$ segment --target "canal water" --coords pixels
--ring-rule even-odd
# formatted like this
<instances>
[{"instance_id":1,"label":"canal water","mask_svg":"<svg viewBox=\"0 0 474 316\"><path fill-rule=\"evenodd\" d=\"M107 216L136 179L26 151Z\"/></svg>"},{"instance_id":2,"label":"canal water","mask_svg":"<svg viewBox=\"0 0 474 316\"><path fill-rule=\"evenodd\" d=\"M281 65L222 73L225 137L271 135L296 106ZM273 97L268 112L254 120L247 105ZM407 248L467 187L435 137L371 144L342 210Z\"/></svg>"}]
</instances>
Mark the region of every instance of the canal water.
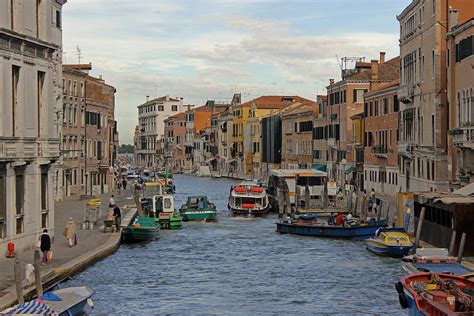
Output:
<instances>
[{"instance_id":1,"label":"canal water","mask_svg":"<svg viewBox=\"0 0 474 316\"><path fill-rule=\"evenodd\" d=\"M375 256L367 251L362 242L302 237L279 234L275 232L276 215L261 219L240 219L230 217L227 210L227 201L231 180L202 178L176 174L176 204L178 208L188 195L207 194L220 210L218 223L185 223L184 228L178 231L162 231L160 240L144 244L124 245L114 254L97 263L64 284L64 286L85 285L95 289L93 313L108 314L220 315L224 314L243 315L374 314L402 314L394 284L403 274L399 260Z\"/></svg>"}]
</instances>

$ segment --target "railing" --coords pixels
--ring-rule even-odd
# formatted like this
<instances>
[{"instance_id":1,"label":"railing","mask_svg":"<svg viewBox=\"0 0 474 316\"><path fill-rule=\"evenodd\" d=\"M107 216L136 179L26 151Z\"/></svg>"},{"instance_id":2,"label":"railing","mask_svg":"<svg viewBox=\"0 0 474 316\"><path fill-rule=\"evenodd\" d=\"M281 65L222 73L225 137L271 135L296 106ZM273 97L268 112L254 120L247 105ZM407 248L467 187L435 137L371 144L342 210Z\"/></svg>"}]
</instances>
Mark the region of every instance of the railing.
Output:
<instances>
[{"instance_id":1,"label":"railing","mask_svg":"<svg viewBox=\"0 0 474 316\"><path fill-rule=\"evenodd\" d=\"M450 132L453 136L453 144L459 147L474 148L474 127L461 127L450 131Z\"/></svg>"},{"instance_id":2,"label":"railing","mask_svg":"<svg viewBox=\"0 0 474 316\"><path fill-rule=\"evenodd\" d=\"M382 145L376 145L372 147L372 153L376 156L387 156L388 151L386 146Z\"/></svg>"},{"instance_id":3,"label":"railing","mask_svg":"<svg viewBox=\"0 0 474 316\"><path fill-rule=\"evenodd\" d=\"M400 101L406 104L406 103L410 103L413 101L414 93L414 86L412 85L402 85L398 90L398 97Z\"/></svg>"}]
</instances>

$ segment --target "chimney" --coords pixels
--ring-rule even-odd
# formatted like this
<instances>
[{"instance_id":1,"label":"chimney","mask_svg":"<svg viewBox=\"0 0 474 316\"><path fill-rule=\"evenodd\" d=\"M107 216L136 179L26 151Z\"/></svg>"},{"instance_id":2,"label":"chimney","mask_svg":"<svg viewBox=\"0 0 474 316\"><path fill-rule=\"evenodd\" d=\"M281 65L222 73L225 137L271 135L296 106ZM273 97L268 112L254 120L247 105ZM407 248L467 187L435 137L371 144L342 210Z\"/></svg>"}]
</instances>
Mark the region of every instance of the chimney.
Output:
<instances>
[{"instance_id":1,"label":"chimney","mask_svg":"<svg viewBox=\"0 0 474 316\"><path fill-rule=\"evenodd\" d=\"M166 101L169 101L169 95L166 95Z\"/></svg>"},{"instance_id":2,"label":"chimney","mask_svg":"<svg viewBox=\"0 0 474 316\"><path fill-rule=\"evenodd\" d=\"M334 79L329 79L329 83L330 85L334 84Z\"/></svg>"},{"instance_id":3,"label":"chimney","mask_svg":"<svg viewBox=\"0 0 474 316\"><path fill-rule=\"evenodd\" d=\"M381 65L382 64L385 62L385 58L386 52L380 52L380 57L379 61Z\"/></svg>"},{"instance_id":4,"label":"chimney","mask_svg":"<svg viewBox=\"0 0 474 316\"><path fill-rule=\"evenodd\" d=\"M378 60L371 60L371 80L378 80L378 76L379 68Z\"/></svg>"},{"instance_id":5,"label":"chimney","mask_svg":"<svg viewBox=\"0 0 474 316\"><path fill-rule=\"evenodd\" d=\"M459 24L459 10L451 7L449 7L449 20L448 31L450 31Z\"/></svg>"},{"instance_id":6,"label":"chimney","mask_svg":"<svg viewBox=\"0 0 474 316\"><path fill-rule=\"evenodd\" d=\"M146 98L146 102L150 101L149 100L149 96L147 94Z\"/></svg>"}]
</instances>

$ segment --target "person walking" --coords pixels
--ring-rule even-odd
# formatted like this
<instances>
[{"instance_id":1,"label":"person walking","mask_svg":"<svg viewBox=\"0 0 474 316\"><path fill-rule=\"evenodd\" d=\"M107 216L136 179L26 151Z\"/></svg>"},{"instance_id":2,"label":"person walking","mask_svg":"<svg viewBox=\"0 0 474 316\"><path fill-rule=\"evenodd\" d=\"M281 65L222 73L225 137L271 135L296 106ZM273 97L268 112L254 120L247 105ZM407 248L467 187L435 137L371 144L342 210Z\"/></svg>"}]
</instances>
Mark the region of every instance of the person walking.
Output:
<instances>
[{"instance_id":1,"label":"person walking","mask_svg":"<svg viewBox=\"0 0 474 316\"><path fill-rule=\"evenodd\" d=\"M127 181L124 177L122 180L122 186L125 191L127 186Z\"/></svg>"},{"instance_id":2,"label":"person walking","mask_svg":"<svg viewBox=\"0 0 474 316\"><path fill-rule=\"evenodd\" d=\"M46 265L48 261L48 254L50 250L51 252L51 238L49 234L47 229L44 229L43 232L40 237L40 249L42 252L42 265Z\"/></svg>"},{"instance_id":3,"label":"person walking","mask_svg":"<svg viewBox=\"0 0 474 316\"><path fill-rule=\"evenodd\" d=\"M115 220L115 224L118 232L120 230L121 222L121 212L120 208L116 205L114 205L113 213Z\"/></svg>"},{"instance_id":4,"label":"person walking","mask_svg":"<svg viewBox=\"0 0 474 316\"><path fill-rule=\"evenodd\" d=\"M68 240L69 243L69 247L73 247L73 246L77 245L77 241L76 232L77 234L76 225L74 219L71 217L69 217L69 219L66 225L66 227L64 231L64 235Z\"/></svg>"},{"instance_id":5,"label":"person walking","mask_svg":"<svg viewBox=\"0 0 474 316\"><path fill-rule=\"evenodd\" d=\"M371 203L370 202L371 206L371 211L376 213L377 209L376 197L374 189L372 187L371 194L371 199L370 197Z\"/></svg>"}]
</instances>

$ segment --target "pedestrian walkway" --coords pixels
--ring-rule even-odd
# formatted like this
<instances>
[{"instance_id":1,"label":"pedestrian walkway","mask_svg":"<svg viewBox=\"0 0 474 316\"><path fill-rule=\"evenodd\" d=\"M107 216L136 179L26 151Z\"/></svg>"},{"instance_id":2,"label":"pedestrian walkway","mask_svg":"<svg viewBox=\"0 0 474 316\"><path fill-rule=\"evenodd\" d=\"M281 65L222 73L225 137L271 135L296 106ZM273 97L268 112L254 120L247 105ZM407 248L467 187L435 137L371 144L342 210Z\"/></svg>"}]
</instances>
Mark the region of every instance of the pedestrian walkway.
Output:
<instances>
[{"instance_id":1,"label":"pedestrian walkway","mask_svg":"<svg viewBox=\"0 0 474 316\"><path fill-rule=\"evenodd\" d=\"M47 274L57 268L82 256L92 250L99 248L107 243L113 234L99 229L104 226L102 220L91 230L83 230L81 226L83 219L83 213L87 200L70 199L55 204L55 235L52 244L53 260L47 265L43 267L42 274ZM0 303L4 300L4 296L10 293L11 286L15 285L14 274L14 259L0 258ZM77 246L70 248L66 239L62 233L69 217L73 217L76 223L77 229ZM133 205L132 191L128 190L124 191L120 194L115 194L115 203L123 209L123 205ZM16 254L24 267L26 263L33 263L34 252L35 248L30 250ZM111 194L104 194L101 197L102 219L108 215L108 205ZM113 233L118 237L118 233Z\"/></svg>"}]
</instances>

